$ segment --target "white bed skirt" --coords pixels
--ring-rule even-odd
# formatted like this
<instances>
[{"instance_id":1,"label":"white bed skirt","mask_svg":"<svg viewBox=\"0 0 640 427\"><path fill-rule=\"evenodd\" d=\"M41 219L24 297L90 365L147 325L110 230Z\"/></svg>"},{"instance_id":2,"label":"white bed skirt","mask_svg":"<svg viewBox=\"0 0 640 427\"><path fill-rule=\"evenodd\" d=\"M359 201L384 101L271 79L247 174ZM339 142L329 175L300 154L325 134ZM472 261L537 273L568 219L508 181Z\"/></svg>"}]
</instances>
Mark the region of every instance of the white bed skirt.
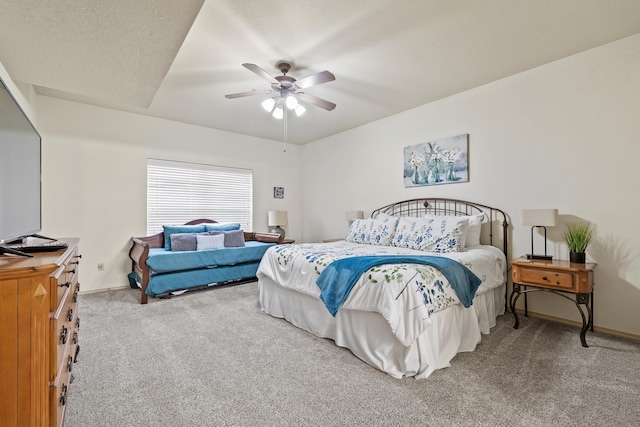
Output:
<instances>
[{"instance_id":1,"label":"white bed skirt","mask_svg":"<svg viewBox=\"0 0 640 427\"><path fill-rule=\"evenodd\" d=\"M396 378L407 377L426 378L435 370L450 367L450 362L458 352L473 351L481 340L481 334L488 334L491 327L495 326L497 316L503 314L505 309L505 289L504 285L476 296L471 307L467 309L458 304L433 314L431 318L431 324L410 347L403 346L392 333L387 321L378 313L340 308L335 319L328 311L322 301L309 295L285 288L276 282L266 277L261 277L258 282L261 310L275 317L283 318L296 326L317 336L332 339L339 346L350 349L356 356L370 365Z\"/></svg>"}]
</instances>

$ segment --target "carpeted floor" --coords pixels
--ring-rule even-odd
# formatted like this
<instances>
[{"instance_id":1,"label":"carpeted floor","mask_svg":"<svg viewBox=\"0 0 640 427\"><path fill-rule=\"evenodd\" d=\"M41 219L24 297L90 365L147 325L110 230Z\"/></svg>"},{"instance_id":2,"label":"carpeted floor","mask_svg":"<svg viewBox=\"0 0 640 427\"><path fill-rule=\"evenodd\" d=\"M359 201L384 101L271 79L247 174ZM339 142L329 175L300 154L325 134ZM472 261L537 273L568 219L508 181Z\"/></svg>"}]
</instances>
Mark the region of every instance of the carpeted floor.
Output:
<instances>
[{"instance_id":1,"label":"carpeted floor","mask_svg":"<svg viewBox=\"0 0 640 427\"><path fill-rule=\"evenodd\" d=\"M370 367L329 340L317 338L283 321L260 312L256 283L194 293L167 300L153 300L146 306L139 305L139 293L129 289L79 295L79 309L81 321L79 361L74 367L65 427L120 426L411 426L640 426L640 342L598 333L587 333L590 349L581 348L577 328L532 318L521 318L521 328L514 331L512 315L503 316L474 352L457 355L450 368L437 371L426 380L395 379Z\"/></svg>"}]
</instances>

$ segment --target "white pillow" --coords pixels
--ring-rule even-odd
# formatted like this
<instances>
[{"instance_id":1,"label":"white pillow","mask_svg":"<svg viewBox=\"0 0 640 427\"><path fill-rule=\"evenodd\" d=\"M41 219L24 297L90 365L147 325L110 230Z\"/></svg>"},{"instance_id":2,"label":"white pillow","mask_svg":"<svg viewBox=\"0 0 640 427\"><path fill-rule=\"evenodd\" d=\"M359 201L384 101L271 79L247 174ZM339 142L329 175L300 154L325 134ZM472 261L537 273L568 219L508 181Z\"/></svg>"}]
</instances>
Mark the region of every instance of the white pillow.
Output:
<instances>
[{"instance_id":1,"label":"white pillow","mask_svg":"<svg viewBox=\"0 0 640 427\"><path fill-rule=\"evenodd\" d=\"M458 252L464 248L464 241L466 229L468 225L468 220L464 217L416 218L404 217L399 220L395 235L392 242L392 246L402 247L431 252L445 253L446 252Z\"/></svg>"},{"instance_id":2,"label":"white pillow","mask_svg":"<svg viewBox=\"0 0 640 427\"><path fill-rule=\"evenodd\" d=\"M389 246L395 233L399 218L387 216L387 218L381 219L360 219L354 220L350 227L347 235L345 239L348 242L363 244Z\"/></svg>"},{"instance_id":3,"label":"white pillow","mask_svg":"<svg viewBox=\"0 0 640 427\"><path fill-rule=\"evenodd\" d=\"M469 226L468 224L466 235L465 247L477 246L480 245L481 229L481 225L485 220L485 213L480 214L471 216L468 217Z\"/></svg>"},{"instance_id":4,"label":"white pillow","mask_svg":"<svg viewBox=\"0 0 640 427\"><path fill-rule=\"evenodd\" d=\"M399 218L391 215L390 215L380 212L382 213L379 213L376 219L382 219L380 220L387 219L397 219Z\"/></svg>"},{"instance_id":5,"label":"white pillow","mask_svg":"<svg viewBox=\"0 0 640 427\"><path fill-rule=\"evenodd\" d=\"M196 234L197 244L197 250L204 250L217 249L224 248L224 234L214 235L204 235Z\"/></svg>"}]
</instances>

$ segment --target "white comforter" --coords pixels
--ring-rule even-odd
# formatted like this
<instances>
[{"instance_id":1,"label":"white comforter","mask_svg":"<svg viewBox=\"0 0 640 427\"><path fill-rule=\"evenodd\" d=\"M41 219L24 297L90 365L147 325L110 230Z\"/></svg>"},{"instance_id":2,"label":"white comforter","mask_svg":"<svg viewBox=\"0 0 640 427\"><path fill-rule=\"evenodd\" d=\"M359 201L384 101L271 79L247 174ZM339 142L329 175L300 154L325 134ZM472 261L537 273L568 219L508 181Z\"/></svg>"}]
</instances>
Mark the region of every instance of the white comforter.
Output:
<instances>
[{"instance_id":1,"label":"white comforter","mask_svg":"<svg viewBox=\"0 0 640 427\"><path fill-rule=\"evenodd\" d=\"M341 309L370 311L377 312L385 318L397 339L405 346L411 345L430 323L430 314L460 302L448 281L438 270L430 266L414 264L391 264L370 268L357 282ZM330 243L281 245L270 248L263 257L257 273L258 278L267 277L285 287L318 298L321 292L315 281L325 267L337 259L361 255L422 255L443 256L461 262L483 281L475 294L480 294L503 284L506 261L503 253L493 246L475 246L462 252L439 254L389 246L362 245L341 241Z\"/></svg>"}]
</instances>

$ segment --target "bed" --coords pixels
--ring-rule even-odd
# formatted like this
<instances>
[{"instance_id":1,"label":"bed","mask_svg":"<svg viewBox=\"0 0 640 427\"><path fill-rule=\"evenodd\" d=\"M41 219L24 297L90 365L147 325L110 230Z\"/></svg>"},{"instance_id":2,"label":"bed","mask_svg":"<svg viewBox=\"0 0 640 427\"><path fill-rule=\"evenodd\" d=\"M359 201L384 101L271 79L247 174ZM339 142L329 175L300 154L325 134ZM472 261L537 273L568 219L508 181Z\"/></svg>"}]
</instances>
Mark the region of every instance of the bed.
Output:
<instances>
[{"instance_id":1,"label":"bed","mask_svg":"<svg viewBox=\"0 0 640 427\"><path fill-rule=\"evenodd\" d=\"M257 271L260 307L264 312L287 321L317 336L331 339L368 364L396 378L409 377L426 378L436 370L448 367L457 353L473 351L481 340L482 334L488 334L499 316L505 312L508 257L508 220L502 210L477 203L445 198L426 198L401 201L373 210L371 218L353 221L345 240L323 243L280 245L268 248Z\"/></svg>"}]
</instances>

